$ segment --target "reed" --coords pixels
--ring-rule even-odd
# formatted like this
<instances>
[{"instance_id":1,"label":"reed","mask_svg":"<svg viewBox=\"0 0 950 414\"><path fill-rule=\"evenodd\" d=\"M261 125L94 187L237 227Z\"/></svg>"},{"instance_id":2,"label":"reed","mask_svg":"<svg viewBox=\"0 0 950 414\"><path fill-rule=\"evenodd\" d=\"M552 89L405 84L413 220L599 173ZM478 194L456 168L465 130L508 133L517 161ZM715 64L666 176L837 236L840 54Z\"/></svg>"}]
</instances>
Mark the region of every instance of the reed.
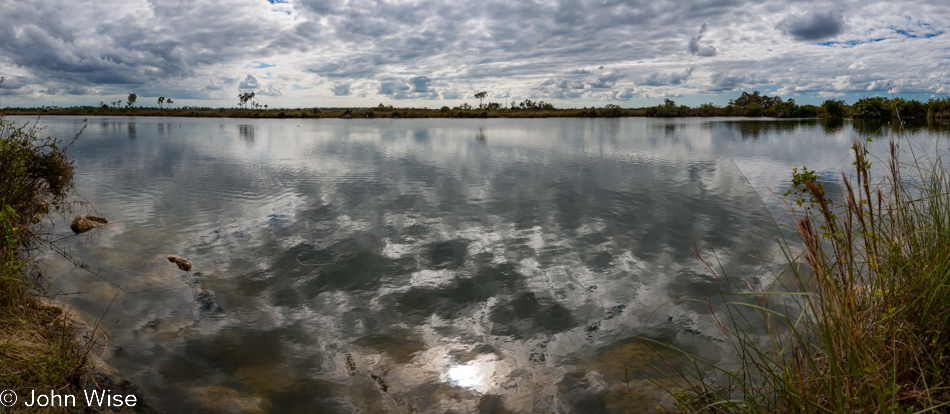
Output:
<instances>
[{"instance_id":1,"label":"reed","mask_svg":"<svg viewBox=\"0 0 950 414\"><path fill-rule=\"evenodd\" d=\"M855 140L852 149L854 161L851 175L842 173L843 199L832 201L812 171L795 172L793 193L799 208L793 211L798 239L782 242L785 263L775 284L764 290L746 289L741 293L722 292L724 304L716 305L707 299L705 312L722 332L737 363L733 365L717 364L689 355L691 365L671 366L681 386L670 390L677 404L664 410L687 412L821 413L944 412L950 410L950 178L947 154L937 150L933 156L914 148L905 137L891 142L886 167L873 169L864 141ZM718 263L707 261L707 267L718 278L729 278ZM643 339L655 350L674 347L669 344Z\"/></svg>"}]
</instances>

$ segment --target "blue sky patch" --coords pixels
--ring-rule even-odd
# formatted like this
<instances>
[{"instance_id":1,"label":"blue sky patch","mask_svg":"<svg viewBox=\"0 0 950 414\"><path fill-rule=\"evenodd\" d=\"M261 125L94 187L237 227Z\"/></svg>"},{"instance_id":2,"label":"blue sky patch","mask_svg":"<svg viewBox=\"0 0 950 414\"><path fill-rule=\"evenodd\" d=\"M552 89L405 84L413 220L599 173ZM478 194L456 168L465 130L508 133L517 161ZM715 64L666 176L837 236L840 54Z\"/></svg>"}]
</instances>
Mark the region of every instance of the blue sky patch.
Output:
<instances>
[{"instance_id":1,"label":"blue sky patch","mask_svg":"<svg viewBox=\"0 0 950 414\"><path fill-rule=\"evenodd\" d=\"M252 61L252 64L247 66L253 68L258 69L262 69L277 66L274 64L269 64L264 62L258 61Z\"/></svg>"},{"instance_id":2,"label":"blue sky patch","mask_svg":"<svg viewBox=\"0 0 950 414\"><path fill-rule=\"evenodd\" d=\"M856 46L862 44L882 41L887 39L885 38L873 38L868 40L852 40L840 42L838 41L828 41L824 42L816 43L816 45L823 46L827 46L832 47L839 46L843 48L848 48Z\"/></svg>"},{"instance_id":3,"label":"blue sky patch","mask_svg":"<svg viewBox=\"0 0 950 414\"><path fill-rule=\"evenodd\" d=\"M897 34L910 38L931 38L943 34L943 31L937 30L933 30L932 25L928 23L918 22L915 24L922 30L904 29L900 29L894 26L889 26L888 29L892 29Z\"/></svg>"}]
</instances>

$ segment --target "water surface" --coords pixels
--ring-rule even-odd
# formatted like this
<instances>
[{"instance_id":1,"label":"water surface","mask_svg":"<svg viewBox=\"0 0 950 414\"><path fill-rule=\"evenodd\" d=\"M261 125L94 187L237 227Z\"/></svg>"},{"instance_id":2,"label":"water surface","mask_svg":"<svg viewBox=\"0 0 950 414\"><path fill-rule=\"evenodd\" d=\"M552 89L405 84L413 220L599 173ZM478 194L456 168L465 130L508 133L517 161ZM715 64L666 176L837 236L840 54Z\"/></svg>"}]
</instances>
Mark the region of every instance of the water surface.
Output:
<instances>
[{"instance_id":1,"label":"water surface","mask_svg":"<svg viewBox=\"0 0 950 414\"><path fill-rule=\"evenodd\" d=\"M792 167L805 165L827 178L850 166L850 140L875 127L841 122L708 119L376 120L244 120L169 118L94 118L69 153L75 159L77 188L91 211L118 222L69 241L70 251L99 272L92 275L50 255L45 260L56 288L75 294L62 297L91 322L101 315L110 335L103 359L136 385L147 402L166 412L219 411L225 406L248 412L649 412L663 397L649 379L664 381L637 335L669 342L716 362L727 348L706 317L678 299L708 296L724 287L693 253L694 246L753 284L768 284L771 276L762 263L776 253L775 238L785 210L775 193L787 190ZM83 124L79 118L44 118L54 136L69 137ZM191 259L194 269L184 273L162 258L167 253ZM69 232L62 221L55 231Z\"/></svg>"}]
</instances>

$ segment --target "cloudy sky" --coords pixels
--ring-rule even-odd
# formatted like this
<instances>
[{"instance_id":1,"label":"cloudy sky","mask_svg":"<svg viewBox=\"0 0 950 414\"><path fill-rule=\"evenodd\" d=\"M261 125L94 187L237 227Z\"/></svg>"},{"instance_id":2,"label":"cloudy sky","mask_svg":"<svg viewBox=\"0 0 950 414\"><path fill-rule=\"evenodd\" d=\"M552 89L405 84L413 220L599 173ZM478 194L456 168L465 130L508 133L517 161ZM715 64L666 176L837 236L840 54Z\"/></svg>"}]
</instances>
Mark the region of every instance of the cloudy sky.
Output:
<instances>
[{"instance_id":1,"label":"cloudy sky","mask_svg":"<svg viewBox=\"0 0 950 414\"><path fill-rule=\"evenodd\" d=\"M478 102L472 94L486 90L491 101L545 100L559 107L601 106L611 103L626 107L654 105L668 97L685 104L725 103L742 91L756 89L804 103L818 103L832 97L850 102L862 96L897 94L924 100L950 94L950 1L784 1L702 0L692 1L628 0L504 0L453 1L433 0L96 0L0 0L0 106L99 104L137 93L139 105L155 105L158 96L172 97L177 105L236 106L238 93L255 92L257 101L272 107L315 107L392 105L438 107Z\"/></svg>"}]
</instances>

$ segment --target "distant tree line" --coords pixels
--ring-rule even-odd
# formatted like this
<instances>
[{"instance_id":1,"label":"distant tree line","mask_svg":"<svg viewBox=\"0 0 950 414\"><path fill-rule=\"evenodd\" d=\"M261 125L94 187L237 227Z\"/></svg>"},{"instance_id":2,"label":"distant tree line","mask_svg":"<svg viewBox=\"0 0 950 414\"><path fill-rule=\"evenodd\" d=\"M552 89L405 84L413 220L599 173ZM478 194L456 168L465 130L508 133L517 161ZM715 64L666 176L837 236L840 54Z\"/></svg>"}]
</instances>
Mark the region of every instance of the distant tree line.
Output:
<instances>
[{"instance_id":1,"label":"distant tree line","mask_svg":"<svg viewBox=\"0 0 950 414\"><path fill-rule=\"evenodd\" d=\"M15 114L107 115L112 114L151 116L187 116L253 118L325 118L330 117L359 118L479 118L511 117L516 118L569 117L693 117L734 116L792 118L864 118L869 119L899 117L903 119L935 119L950 118L950 98L932 99L926 102L901 98L865 97L849 106L842 100L828 99L820 105L798 105L795 100L762 94L758 91L743 92L724 107L708 103L693 107L678 104L671 99L665 99L662 104L645 108L624 108L612 103L601 107L557 109L551 103L526 99L505 105L489 100L487 91L479 91L472 96L479 102L477 107L466 103L453 107L444 106L439 109L415 108L395 108L391 105L380 104L374 108L285 108L273 109L254 101L255 92L240 93L237 108L214 108L185 106L172 108L174 101L163 96L157 99L158 108L136 106L138 96L134 92L124 101L100 102L98 106L82 106L70 107L46 106L31 108L3 108L0 113Z\"/></svg>"},{"instance_id":2,"label":"distant tree line","mask_svg":"<svg viewBox=\"0 0 950 414\"><path fill-rule=\"evenodd\" d=\"M812 105L798 105L794 99L785 100L778 96L770 96L762 94L758 91L751 92L744 92L737 98L729 101L728 105L722 107L707 103L695 108L677 104L672 100L666 99L663 104L646 108L646 115L656 117L711 116L736 116L790 118L812 118L816 117L829 118L888 118L892 117L909 118L950 118L950 98L932 99L925 103L915 100L908 100L903 98L865 97L849 106L842 100L827 99L820 106Z\"/></svg>"}]
</instances>

